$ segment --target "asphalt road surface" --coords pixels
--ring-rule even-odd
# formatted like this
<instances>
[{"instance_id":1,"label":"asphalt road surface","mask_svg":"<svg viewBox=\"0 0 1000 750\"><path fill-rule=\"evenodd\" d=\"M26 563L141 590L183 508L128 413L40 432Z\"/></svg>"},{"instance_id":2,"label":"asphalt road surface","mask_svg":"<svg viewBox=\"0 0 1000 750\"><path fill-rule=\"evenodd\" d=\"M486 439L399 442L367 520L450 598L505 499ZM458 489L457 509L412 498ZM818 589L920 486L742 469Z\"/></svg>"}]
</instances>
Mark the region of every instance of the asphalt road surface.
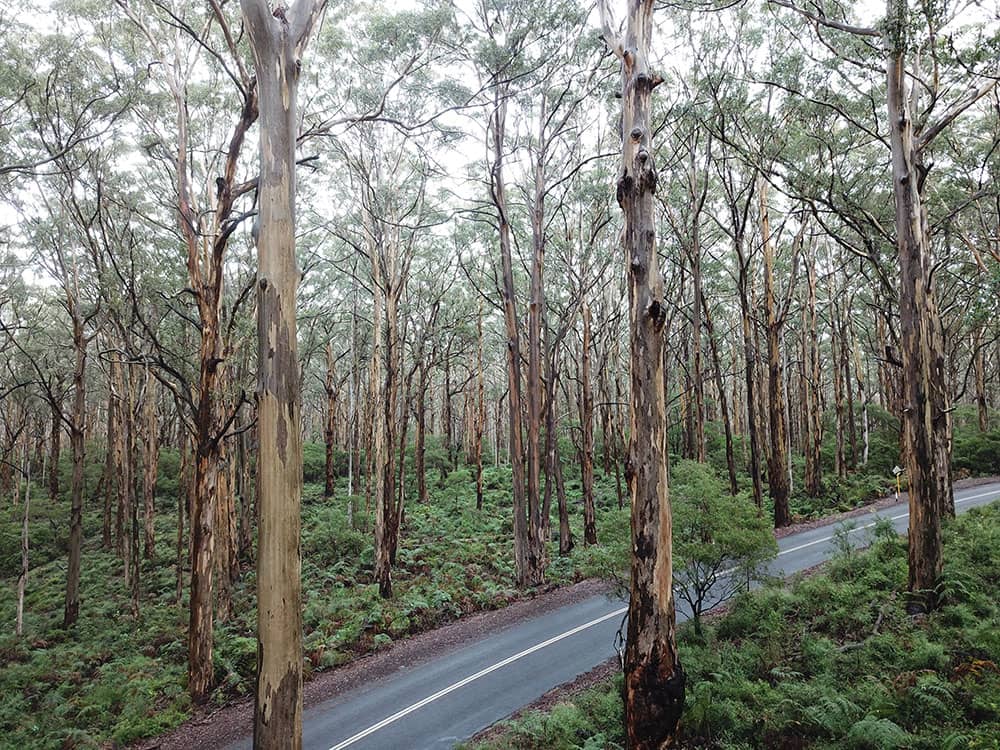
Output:
<instances>
[{"instance_id":1,"label":"asphalt road surface","mask_svg":"<svg viewBox=\"0 0 1000 750\"><path fill-rule=\"evenodd\" d=\"M615 655L615 641L626 611L625 603L600 595L503 628L473 644L461 646L435 656L419 664L406 666L387 678L371 683L310 707L304 714L303 740L306 750L442 750L466 739L531 702L558 685L568 682ZM833 535L838 525L828 525L787 536L779 541L779 552L769 571L776 575L788 575L813 566L829 558L834 551ZM903 503L852 518L846 524L851 542L857 546L869 544L877 518L889 519L900 533L906 532L908 511ZM1000 499L1000 482L955 491L957 512ZM229 747L234 750L252 747L250 737ZM678 610L678 620L686 619L688 613Z\"/></svg>"}]
</instances>

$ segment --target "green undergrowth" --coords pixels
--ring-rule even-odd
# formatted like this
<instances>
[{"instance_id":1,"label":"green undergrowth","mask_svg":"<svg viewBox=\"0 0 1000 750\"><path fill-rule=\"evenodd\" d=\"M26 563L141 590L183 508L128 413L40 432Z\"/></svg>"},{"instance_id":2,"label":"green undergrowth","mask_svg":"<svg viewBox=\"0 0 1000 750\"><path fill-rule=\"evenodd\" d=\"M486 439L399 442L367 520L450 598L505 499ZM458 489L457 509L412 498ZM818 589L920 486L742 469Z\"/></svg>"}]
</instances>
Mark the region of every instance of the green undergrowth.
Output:
<instances>
[{"instance_id":1,"label":"green undergrowth","mask_svg":"<svg viewBox=\"0 0 1000 750\"><path fill-rule=\"evenodd\" d=\"M95 748L155 736L173 728L191 715L192 707L186 691L187 570L180 602L176 601L175 537L175 455L167 455L168 474L159 481L156 560L142 562L140 614L136 620L131 613L120 559L100 547L100 500L92 496L101 473L98 462L88 466L88 500L85 507L80 620L71 630L62 629L69 498L50 501L43 487L33 485L30 519L30 569L25 603L24 636L13 636L22 506L6 505L0 513L0 606L4 632L0 636L0 748ZM302 515L304 662L307 677L464 615L500 607L535 593L514 588L509 467L487 468L483 511L475 509L475 478L469 467L429 476L430 503L407 502L394 576L394 598L383 601L373 580L372 508L366 517L363 497L348 498L342 478L333 499L323 499L321 484L305 484ZM216 706L253 694L256 661L254 571L248 567L234 587L232 617L216 622L214 657L216 685L211 701ZM578 477L567 480L577 547L569 557L558 557L556 539L551 543L547 585L567 584L603 571L605 547L583 548ZM613 479L599 477L596 487L598 532L615 547L625 543L628 510L618 510ZM348 502L353 506L354 528L348 522Z\"/></svg>"},{"instance_id":2,"label":"green undergrowth","mask_svg":"<svg viewBox=\"0 0 1000 750\"><path fill-rule=\"evenodd\" d=\"M841 553L819 574L743 595L728 613L707 626L699 639L689 626L681 626L678 645L689 684L678 747L726 750L813 748L845 750L959 750L983 750L1000 748L1000 525L1000 504L974 510L945 526L945 570L938 590L943 605L930 617L913 619L905 614L906 550L903 538L882 535L867 553ZM624 746L619 676L556 705L549 713L534 712L504 727L501 735L487 742L466 746L480 750L554 750L620 748Z\"/></svg>"}]
</instances>

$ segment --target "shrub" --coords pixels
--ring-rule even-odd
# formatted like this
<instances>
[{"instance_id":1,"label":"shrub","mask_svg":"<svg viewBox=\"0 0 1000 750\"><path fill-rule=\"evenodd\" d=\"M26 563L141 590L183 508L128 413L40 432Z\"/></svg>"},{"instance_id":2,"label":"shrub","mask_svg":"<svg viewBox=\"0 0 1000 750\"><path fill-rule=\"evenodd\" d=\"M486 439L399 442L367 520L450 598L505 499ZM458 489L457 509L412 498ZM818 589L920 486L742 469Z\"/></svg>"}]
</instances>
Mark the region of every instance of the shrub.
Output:
<instances>
[{"instance_id":1,"label":"shrub","mask_svg":"<svg viewBox=\"0 0 1000 750\"><path fill-rule=\"evenodd\" d=\"M674 466L671 492L673 520L674 556L674 581L678 596L691 607L696 633L701 633L701 616L704 611L729 600L748 586L751 581L760 579L766 563L776 555L777 548L768 519L759 514L750 499L744 494L731 496L711 468L693 461L680 461Z\"/></svg>"}]
</instances>

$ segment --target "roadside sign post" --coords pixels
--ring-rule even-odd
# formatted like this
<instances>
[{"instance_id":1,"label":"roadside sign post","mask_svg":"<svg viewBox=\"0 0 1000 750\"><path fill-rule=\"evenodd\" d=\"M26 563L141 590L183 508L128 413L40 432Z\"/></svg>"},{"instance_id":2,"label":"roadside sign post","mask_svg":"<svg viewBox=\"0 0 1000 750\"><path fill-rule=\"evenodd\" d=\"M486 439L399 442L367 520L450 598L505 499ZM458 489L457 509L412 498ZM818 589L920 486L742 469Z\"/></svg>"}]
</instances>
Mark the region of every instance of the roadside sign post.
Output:
<instances>
[{"instance_id":1,"label":"roadside sign post","mask_svg":"<svg viewBox=\"0 0 1000 750\"><path fill-rule=\"evenodd\" d=\"M900 477L904 470L899 466L895 465L892 470L896 480L896 491L895 498L898 502L900 493Z\"/></svg>"}]
</instances>

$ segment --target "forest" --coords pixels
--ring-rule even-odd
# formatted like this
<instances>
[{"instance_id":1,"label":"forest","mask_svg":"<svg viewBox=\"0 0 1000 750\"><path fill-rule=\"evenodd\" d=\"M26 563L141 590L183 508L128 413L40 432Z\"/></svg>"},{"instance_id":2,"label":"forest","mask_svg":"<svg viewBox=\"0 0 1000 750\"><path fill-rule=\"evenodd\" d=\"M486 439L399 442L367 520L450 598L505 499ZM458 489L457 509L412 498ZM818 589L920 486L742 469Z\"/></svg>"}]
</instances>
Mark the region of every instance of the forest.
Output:
<instances>
[{"instance_id":1,"label":"forest","mask_svg":"<svg viewBox=\"0 0 1000 750\"><path fill-rule=\"evenodd\" d=\"M17 5L0 0L0 747L32 748L195 747L175 733L249 706L240 736L256 748L330 747L330 740L302 740L309 685L400 651L415 637L598 582L627 609L611 672L514 721L455 736L474 748L996 748L1000 730L1000 324L1000 6L987 0L865 3L842 0L406 0L239 0L55 0ZM787 578L776 563L814 528L828 528L830 563ZM419 747L371 738L368 747Z\"/></svg>"}]
</instances>

